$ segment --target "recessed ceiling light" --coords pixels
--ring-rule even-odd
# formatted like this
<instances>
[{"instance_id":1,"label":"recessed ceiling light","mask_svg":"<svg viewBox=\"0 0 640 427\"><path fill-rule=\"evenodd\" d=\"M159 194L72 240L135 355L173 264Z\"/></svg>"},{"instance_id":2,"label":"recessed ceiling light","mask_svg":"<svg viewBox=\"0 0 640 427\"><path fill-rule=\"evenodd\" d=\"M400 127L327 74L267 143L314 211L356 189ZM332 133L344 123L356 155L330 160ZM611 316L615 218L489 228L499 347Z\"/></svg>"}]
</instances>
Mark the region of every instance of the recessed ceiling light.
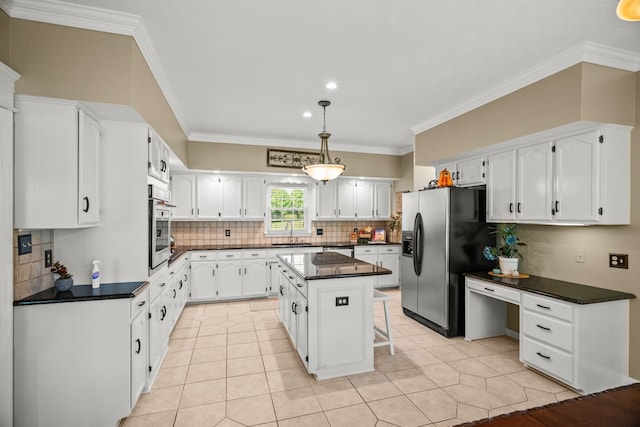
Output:
<instances>
[{"instance_id":1,"label":"recessed ceiling light","mask_svg":"<svg viewBox=\"0 0 640 427\"><path fill-rule=\"evenodd\" d=\"M307 111L308 112L304 112L303 115L304 118L308 118L312 117L312 114L311 113Z\"/></svg>"},{"instance_id":2,"label":"recessed ceiling light","mask_svg":"<svg viewBox=\"0 0 640 427\"><path fill-rule=\"evenodd\" d=\"M334 82L329 82L326 84L326 88L332 90L337 88L337 84Z\"/></svg>"}]
</instances>

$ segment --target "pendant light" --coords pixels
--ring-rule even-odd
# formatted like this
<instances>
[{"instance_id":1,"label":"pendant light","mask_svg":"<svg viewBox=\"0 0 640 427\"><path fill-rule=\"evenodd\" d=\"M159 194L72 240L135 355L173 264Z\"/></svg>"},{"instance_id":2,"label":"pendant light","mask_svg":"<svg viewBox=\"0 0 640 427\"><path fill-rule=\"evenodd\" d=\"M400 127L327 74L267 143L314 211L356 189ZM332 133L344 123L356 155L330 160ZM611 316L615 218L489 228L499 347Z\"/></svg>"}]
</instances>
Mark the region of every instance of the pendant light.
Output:
<instances>
[{"instance_id":1,"label":"pendant light","mask_svg":"<svg viewBox=\"0 0 640 427\"><path fill-rule=\"evenodd\" d=\"M640 21L640 0L620 0L616 11L619 18L623 20L630 21Z\"/></svg>"},{"instance_id":2,"label":"pendant light","mask_svg":"<svg viewBox=\"0 0 640 427\"><path fill-rule=\"evenodd\" d=\"M346 169L345 165L341 164L339 158L336 157L332 162L329 152L328 145L328 138L332 135L326 131L326 107L332 104L327 100L322 100L317 103L323 108L323 131L317 135L321 138L321 146L318 163L307 165L302 168L303 171L312 178L316 180L326 182L334 179L341 175Z\"/></svg>"}]
</instances>

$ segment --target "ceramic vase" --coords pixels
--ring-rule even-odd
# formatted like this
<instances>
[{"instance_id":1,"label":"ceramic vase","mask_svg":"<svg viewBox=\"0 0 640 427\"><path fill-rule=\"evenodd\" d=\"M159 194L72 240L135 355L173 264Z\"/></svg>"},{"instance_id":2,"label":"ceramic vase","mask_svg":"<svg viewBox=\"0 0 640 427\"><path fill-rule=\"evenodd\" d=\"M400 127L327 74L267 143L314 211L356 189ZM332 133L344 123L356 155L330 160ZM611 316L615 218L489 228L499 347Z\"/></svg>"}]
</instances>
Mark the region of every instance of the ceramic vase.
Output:
<instances>
[{"instance_id":1,"label":"ceramic vase","mask_svg":"<svg viewBox=\"0 0 640 427\"><path fill-rule=\"evenodd\" d=\"M519 258L517 257L513 258L509 258L500 256L499 259L499 266L501 273L507 275L511 276L513 271L518 271L518 266Z\"/></svg>"},{"instance_id":2,"label":"ceramic vase","mask_svg":"<svg viewBox=\"0 0 640 427\"><path fill-rule=\"evenodd\" d=\"M56 290L60 292L68 291L71 287L73 284L73 278L69 277L71 278L66 278L62 279L60 278L56 279L54 283L55 287Z\"/></svg>"}]
</instances>

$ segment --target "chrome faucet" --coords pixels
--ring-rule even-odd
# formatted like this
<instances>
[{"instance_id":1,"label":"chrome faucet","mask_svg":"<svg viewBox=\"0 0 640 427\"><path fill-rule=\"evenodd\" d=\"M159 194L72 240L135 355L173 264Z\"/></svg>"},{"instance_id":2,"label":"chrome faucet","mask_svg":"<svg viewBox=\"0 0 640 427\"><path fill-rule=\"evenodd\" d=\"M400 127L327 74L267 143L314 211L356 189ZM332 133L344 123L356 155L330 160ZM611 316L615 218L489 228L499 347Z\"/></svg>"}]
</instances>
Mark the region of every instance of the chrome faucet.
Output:
<instances>
[{"instance_id":1,"label":"chrome faucet","mask_svg":"<svg viewBox=\"0 0 640 427\"><path fill-rule=\"evenodd\" d=\"M285 227L285 231L289 230L289 242L290 244L293 243L293 235L292 237L293 229L293 220L286 220L287 223Z\"/></svg>"}]
</instances>

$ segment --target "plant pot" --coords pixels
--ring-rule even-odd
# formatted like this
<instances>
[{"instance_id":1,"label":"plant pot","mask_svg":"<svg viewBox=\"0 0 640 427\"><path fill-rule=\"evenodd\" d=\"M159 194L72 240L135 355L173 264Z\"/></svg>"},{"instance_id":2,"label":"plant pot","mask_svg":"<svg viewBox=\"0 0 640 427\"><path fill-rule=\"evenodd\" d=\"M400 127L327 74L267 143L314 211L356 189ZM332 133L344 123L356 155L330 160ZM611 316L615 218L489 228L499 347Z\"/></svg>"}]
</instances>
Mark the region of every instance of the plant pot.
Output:
<instances>
[{"instance_id":1,"label":"plant pot","mask_svg":"<svg viewBox=\"0 0 640 427\"><path fill-rule=\"evenodd\" d=\"M518 267L519 258L517 257L513 258L509 258L500 256L499 259L499 267L502 274L511 275L514 270L517 271Z\"/></svg>"},{"instance_id":2,"label":"plant pot","mask_svg":"<svg viewBox=\"0 0 640 427\"><path fill-rule=\"evenodd\" d=\"M71 287L73 284L73 278L68 278L60 279L60 278L55 280L54 284L57 291L60 292L68 291Z\"/></svg>"}]
</instances>

